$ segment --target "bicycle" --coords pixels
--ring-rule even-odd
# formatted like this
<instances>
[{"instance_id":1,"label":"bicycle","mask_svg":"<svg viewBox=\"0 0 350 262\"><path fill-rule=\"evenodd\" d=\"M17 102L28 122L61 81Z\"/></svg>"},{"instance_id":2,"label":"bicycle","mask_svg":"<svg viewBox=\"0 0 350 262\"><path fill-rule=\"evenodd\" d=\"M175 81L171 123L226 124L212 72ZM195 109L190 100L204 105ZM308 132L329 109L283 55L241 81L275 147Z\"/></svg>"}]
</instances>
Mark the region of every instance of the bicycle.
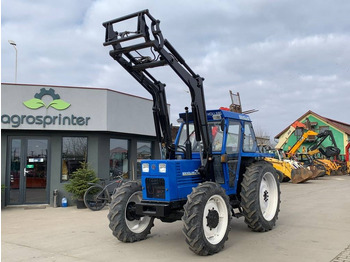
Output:
<instances>
[{"instance_id":1,"label":"bicycle","mask_svg":"<svg viewBox=\"0 0 350 262\"><path fill-rule=\"evenodd\" d=\"M106 179L98 179L102 182L98 183L88 183L92 186L88 188L84 194L84 202L86 206L87 207L91 210L94 211L98 211L102 209L106 206L106 204L111 202L111 196L119 186L123 183L123 179L122 175L120 175L115 177L115 179L106 184Z\"/></svg>"}]
</instances>

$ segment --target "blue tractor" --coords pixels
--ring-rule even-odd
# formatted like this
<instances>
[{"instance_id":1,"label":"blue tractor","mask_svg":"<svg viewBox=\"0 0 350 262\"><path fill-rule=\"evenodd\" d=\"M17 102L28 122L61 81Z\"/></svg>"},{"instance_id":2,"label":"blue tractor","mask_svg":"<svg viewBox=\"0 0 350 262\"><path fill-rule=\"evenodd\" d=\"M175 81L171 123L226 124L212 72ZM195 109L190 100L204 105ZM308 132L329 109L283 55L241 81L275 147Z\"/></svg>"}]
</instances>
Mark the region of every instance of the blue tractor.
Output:
<instances>
[{"instance_id":1,"label":"blue tractor","mask_svg":"<svg viewBox=\"0 0 350 262\"><path fill-rule=\"evenodd\" d=\"M269 231L275 226L280 207L280 187L276 172L270 163L263 160L268 154L259 152L251 120L248 115L224 110L206 110L203 86L204 79L193 71L170 43L163 36L159 26L160 21L155 19L147 9L103 23L106 30L104 46L113 46L110 55L126 70L153 96L153 112L156 135L163 153L162 159L141 161L142 174L141 181L131 181L124 184L113 194L108 217L110 222L109 226L115 237L124 242L133 242L145 239L154 225L155 218L165 222L183 221L183 232L190 249L198 255L211 255L222 250L229 234L231 218L243 216L247 225L251 230L259 232ZM181 125L174 144L172 137L164 85L150 73L153 69L168 65L183 81L188 86L191 97L191 111L186 107L184 113L180 114ZM126 30L132 20L136 20L137 30Z\"/></svg>"}]
</instances>

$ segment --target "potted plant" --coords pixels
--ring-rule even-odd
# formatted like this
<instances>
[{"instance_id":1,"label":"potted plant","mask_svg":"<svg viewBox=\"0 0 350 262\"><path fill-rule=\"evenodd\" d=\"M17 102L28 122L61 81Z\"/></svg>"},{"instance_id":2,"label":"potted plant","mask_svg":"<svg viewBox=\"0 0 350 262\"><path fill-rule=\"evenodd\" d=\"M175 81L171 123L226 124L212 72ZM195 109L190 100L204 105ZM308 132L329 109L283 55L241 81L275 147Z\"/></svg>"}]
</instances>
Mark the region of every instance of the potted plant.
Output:
<instances>
[{"instance_id":1,"label":"potted plant","mask_svg":"<svg viewBox=\"0 0 350 262\"><path fill-rule=\"evenodd\" d=\"M72 199L75 199L77 202L77 208L84 208L85 206L83 199L85 191L90 187L89 183L95 183L99 180L98 179L95 174L94 170L92 170L86 162L81 162L81 167L72 173L72 175L68 183L64 186L66 191L72 194Z\"/></svg>"}]
</instances>

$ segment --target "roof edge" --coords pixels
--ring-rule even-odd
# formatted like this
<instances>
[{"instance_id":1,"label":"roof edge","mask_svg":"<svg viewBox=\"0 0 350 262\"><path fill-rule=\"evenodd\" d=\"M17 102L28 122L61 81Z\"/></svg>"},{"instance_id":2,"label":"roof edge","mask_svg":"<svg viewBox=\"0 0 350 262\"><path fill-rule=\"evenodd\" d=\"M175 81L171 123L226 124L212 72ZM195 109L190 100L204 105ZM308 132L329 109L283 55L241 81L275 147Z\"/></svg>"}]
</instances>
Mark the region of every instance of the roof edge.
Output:
<instances>
[{"instance_id":1,"label":"roof edge","mask_svg":"<svg viewBox=\"0 0 350 262\"><path fill-rule=\"evenodd\" d=\"M135 95L130 94L115 90L107 88L92 87L76 86L72 86L56 85L52 85L34 84L30 84L12 83L3 83L2 81L1 85L5 85L22 86L29 86L48 87L67 88L86 89L101 90L108 91L121 94L124 95L150 101L154 101L151 99ZM170 105L168 102L167 104L170 106Z\"/></svg>"},{"instance_id":2,"label":"roof edge","mask_svg":"<svg viewBox=\"0 0 350 262\"><path fill-rule=\"evenodd\" d=\"M319 118L325 122L335 127L345 133L349 135L350 135L350 124L344 123L340 121L335 120L325 117L322 116L316 113L311 110L308 110L308 111L298 118L296 121L300 121L308 115L312 114L313 115ZM293 124L291 124L288 126L279 133L273 138L278 139L279 139L280 136L288 130L288 128ZM345 126L346 126L346 128L342 127Z\"/></svg>"}]
</instances>

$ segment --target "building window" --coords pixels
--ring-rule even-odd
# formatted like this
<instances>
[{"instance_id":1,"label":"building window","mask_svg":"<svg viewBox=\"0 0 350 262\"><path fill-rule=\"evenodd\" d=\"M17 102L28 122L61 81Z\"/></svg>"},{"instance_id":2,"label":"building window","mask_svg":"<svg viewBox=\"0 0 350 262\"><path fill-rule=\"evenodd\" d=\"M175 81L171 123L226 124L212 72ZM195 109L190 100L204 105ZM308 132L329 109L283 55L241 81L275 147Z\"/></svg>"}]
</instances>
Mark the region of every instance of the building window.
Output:
<instances>
[{"instance_id":1,"label":"building window","mask_svg":"<svg viewBox=\"0 0 350 262\"><path fill-rule=\"evenodd\" d=\"M73 172L77 170L81 166L81 162L87 162L87 137L62 137L62 160L61 181L68 181Z\"/></svg>"},{"instance_id":2,"label":"building window","mask_svg":"<svg viewBox=\"0 0 350 262\"><path fill-rule=\"evenodd\" d=\"M311 122L310 124L312 132L313 131L317 130L316 129L316 127L318 123L316 122Z\"/></svg>"},{"instance_id":3,"label":"building window","mask_svg":"<svg viewBox=\"0 0 350 262\"><path fill-rule=\"evenodd\" d=\"M147 159L151 159L151 142L144 142L138 141L137 144L137 178L141 178L141 160Z\"/></svg>"},{"instance_id":4,"label":"building window","mask_svg":"<svg viewBox=\"0 0 350 262\"><path fill-rule=\"evenodd\" d=\"M319 133L321 133L327 130L329 130L329 126L320 126L319 129Z\"/></svg>"},{"instance_id":5,"label":"building window","mask_svg":"<svg viewBox=\"0 0 350 262\"><path fill-rule=\"evenodd\" d=\"M120 139L110 139L110 176L116 176L123 175L124 178L127 179L129 178L129 173L128 154L128 150L129 144L128 140Z\"/></svg>"},{"instance_id":6,"label":"building window","mask_svg":"<svg viewBox=\"0 0 350 262\"><path fill-rule=\"evenodd\" d=\"M295 133L294 133L297 139L298 141L303 134L304 132L304 129L299 127L298 126L295 130Z\"/></svg>"}]
</instances>

